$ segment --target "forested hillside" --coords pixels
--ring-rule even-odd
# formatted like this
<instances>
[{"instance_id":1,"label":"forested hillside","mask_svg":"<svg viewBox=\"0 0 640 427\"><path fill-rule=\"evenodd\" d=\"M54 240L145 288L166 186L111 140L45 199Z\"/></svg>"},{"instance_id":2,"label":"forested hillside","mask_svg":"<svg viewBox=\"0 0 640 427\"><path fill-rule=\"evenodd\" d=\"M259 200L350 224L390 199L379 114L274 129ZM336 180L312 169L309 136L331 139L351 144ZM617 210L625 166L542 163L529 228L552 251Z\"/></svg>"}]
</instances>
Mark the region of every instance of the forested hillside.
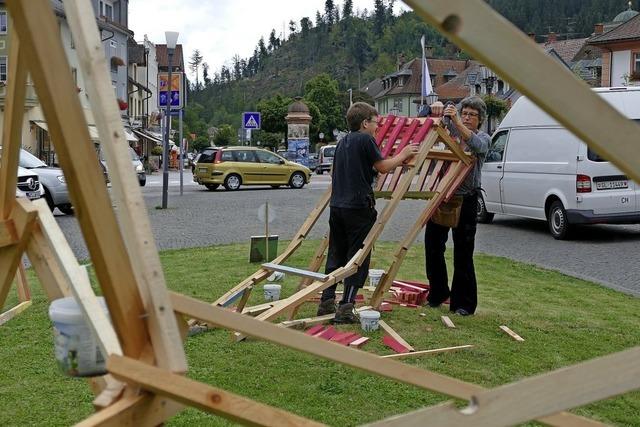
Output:
<instances>
[{"instance_id":1,"label":"forested hillside","mask_svg":"<svg viewBox=\"0 0 640 427\"><path fill-rule=\"evenodd\" d=\"M306 101L316 105L317 100L308 99L308 83L316 75L327 73L320 81L324 98L335 96L335 105L330 105L323 99L324 109L311 104L312 111L321 116L314 120L312 132L320 131L330 136L333 128L327 127L340 121L348 104L348 90L353 89L355 98L360 99L357 89L373 79L392 72L395 68L398 54L403 53L409 59L421 55L420 37L424 34L436 57L466 57L466 53L460 51L411 11L397 15L393 14L394 0L372 0L372 9L355 14L351 0L346 0L340 5L331 0L326 0L324 11L318 11L314 17L291 17L286 37L273 30L269 36L258 39L253 55L248 58L241 58L237 55L219 70L211 70L206 65L206 59L196 54L187 59L194 71L199 70L197 79L193 79L185 123L188 131L199 136L197 145L208 144L207 129L214 127L224 130L218 134L219 143L234 143L242 111L255 110L262 100L261 106L282 113L284 107L294 96L304 96ZM495 9L525 32L534 32L540 42L551 31L555 32L559 39L585 37L591 34L595 23L609 21L627 7L627 2L619 0L485 0ZM278 135L262 135L264 139L278 141ZM265 129L269 132L280 132L282 128ZM312 85L318 93L315 81Z\"/></svg>"}]
</instances>

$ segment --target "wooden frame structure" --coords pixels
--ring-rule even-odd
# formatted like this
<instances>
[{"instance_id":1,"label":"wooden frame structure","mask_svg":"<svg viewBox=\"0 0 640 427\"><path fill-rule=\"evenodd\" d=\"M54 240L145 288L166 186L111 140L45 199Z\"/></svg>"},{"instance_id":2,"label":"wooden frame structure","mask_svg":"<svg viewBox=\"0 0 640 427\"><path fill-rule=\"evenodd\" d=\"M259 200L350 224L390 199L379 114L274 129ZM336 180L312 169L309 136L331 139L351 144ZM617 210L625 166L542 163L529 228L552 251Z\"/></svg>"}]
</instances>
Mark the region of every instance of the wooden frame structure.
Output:
<instances>
[{"instance_id":1,"label":"wooden frame structure","mask_svg":"<svg viewBox=\"0 0 640 427\"><path fill-rule=\"evenodd\" d=\"M331 187L326 191L285 250L272 262L262 264L260 269L215 301L214 305L226 307L239 300L235 310L243 313L245 305L254 286L263 280L273 271L284 272L302 277L297 292L285 299L268 304L260 304L257 320L271 320L288 311L289 319L293 319L300 305L324 289L355 273L370 252L381 233L403 199L418 199L427 201L426 205L394 254L391 266L378 285L372 299L371 306L377 307L394 279L408 249L415 240L417 234L442 202L448 200L473 166L475 159L463 152L441 124L432 119L389 116L381 119L375 140L384 158L392 156L409 144L419 145L419 152L410 164L397 167L394 171L379 175L376 186L375 197L390 200L382 210L364 241L363 247L342 267L329 274L318 273L328 246L328 237L323 238L312 258L307 270L282 265L299 248L328 205L331 195ZM434 145L441 142L446 149L433 149ZM255 313L256 307L251 307L246 312Z\"/></svg>"},{"instance_id":2,"label":"wooden frame structure","mask_svg":"<svg viewBox=\"0 0 640 427\"><path fill-rule=\"evenodd\" d=\"M595 426L601 423L560 411L640 388L640 347L634 348L489 390L473 384L321 340L181 295L168 292L142 199L126 153L126 143L92 9L88 0L67 1L65 5L101 138L107 154L120 216L116 222L90 139L49 0L6 1L16 32L11 39L9 80L0 175L0 227L16 231L9 240L0 241L0 295L6 292L14 277L22 254L26 251L50 300L74 293L108 358L107 367L110 374L94 383L99 411L78 425L158 425L188 404L246 424L275 425L319 425L314 421L184 378L186 362L182 345L185 316L355 367L375 374L471 402L470 406L460 411L451 404L438 405L375 423L381 425L446 425L503 426L534 419L553 426ZM639 129L585 87L480 0L416 0L407 2L422 16L466 50L490 66L585 141L612 160L636 181L640 181L640 153L632 146ZM73 258L44 204L15 199L14 192L27 72L33 79L69 186L76 211L113 324L91 314L95 297L87 286L87 276ZM554 84L535 80L537 72L558 76ZM418 160L424 161L436 136L422 146ZM590 110L576 111L573 105L590 106ZM411 183L401 176L398 186ZM357 267L354 262L343 274Z\"/></svg>"}]
</instances>

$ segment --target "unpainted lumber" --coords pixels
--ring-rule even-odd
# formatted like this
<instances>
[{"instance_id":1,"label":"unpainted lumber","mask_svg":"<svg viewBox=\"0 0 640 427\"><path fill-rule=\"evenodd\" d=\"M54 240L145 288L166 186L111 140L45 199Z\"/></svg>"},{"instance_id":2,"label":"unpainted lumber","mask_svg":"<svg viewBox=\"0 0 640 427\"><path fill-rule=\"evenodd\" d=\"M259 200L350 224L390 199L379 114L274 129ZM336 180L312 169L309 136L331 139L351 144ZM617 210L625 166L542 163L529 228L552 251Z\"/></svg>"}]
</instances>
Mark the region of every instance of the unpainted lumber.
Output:
<instances>
[{"instance_id":1,"label":"unpainted lumber","mask_svg":"<svg viewBox=\"0 0 640 427\"><path fill-rule=\"evenodd\" d=\"M381 356L381 357L386 358L394 358L392 359L401 358L412 357L417 356L438 354L443 353L455 351L463 349L473 348L473 345L460 345L462 346L457 346L441 348L436 349L415 351L404 353L393 354Z\"/></svg>"},{"instance_id":2,"label":"unpainted lumber","mask_svg":"<svg viewBox=\"0 0 640 427\"><path fill-rule=\"evenodd\" d=\"M525 341L523 338L508 327L505 325L501 325L499 328L506 333L512 338L516 341L520 342L524 342Z\"/></svg>"},{"instance_id":3,"label":"unpainted lumber","mask_svg":"<svg viewBox=\"0 0 640 427\"><path fill-rule=\"evenodd\" d=\"M389 325L383 320L379 320L379 325L384 331L401 345L409 351L415 351L414 347L407 342Z\"/></svg>"},{"instance_id":4,"label":"unpainted lumber","mask_svg":"<svg viewBox=\"0 0 640 427\"><path fill-rule=\"evenodd\" d=\"M445 315L441 316L441 321L442 319L443 324L449 328L456 328L455 324L452 321L448 316L443 316Z\"/></svg>"}]
</instances>

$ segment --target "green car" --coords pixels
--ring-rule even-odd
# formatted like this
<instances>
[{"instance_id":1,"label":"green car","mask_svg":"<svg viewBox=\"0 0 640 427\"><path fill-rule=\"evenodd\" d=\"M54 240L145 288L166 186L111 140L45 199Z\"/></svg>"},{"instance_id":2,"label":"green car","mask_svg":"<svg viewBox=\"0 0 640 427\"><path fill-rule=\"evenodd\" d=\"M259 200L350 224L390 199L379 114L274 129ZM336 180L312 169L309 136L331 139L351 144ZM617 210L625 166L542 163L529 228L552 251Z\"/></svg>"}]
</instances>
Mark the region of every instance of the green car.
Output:
<instances>
[{"instance_id":1,"label":"green car","mask_svg":"<svg viewBox=\"0 0 640 427\"><path fill-rule=\"evenodd\" d=\"M194 168L194 181L210 190L215 190L221 185L231 191L239 189L241 185L269 185L274 188L286 185L296 189L301 188L310 181L311 171L307 167L287 160L277 154L263 149L251 147L210 147L202 151Z\"/></svg>"}]
</instances>

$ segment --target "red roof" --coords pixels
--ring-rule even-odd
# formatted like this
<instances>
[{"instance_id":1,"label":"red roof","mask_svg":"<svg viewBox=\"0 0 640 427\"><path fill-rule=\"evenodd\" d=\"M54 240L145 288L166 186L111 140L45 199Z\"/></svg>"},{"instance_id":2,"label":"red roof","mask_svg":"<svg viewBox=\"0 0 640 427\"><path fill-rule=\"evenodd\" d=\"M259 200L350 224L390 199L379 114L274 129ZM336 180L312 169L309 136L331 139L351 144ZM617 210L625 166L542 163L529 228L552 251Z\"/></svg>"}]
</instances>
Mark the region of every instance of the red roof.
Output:
<instances>
[{"instance_id":1,"label":"red roof","mask_svg":"<svg viewBox=\"0 0 640 427\"><path fill-rule=\"evenodd\" d=\"M158 68L168 70L168 60L167 49L166 44L156 44L156 56L158 63ZM174 69L179 67L179 70L184 71L184 62L182 48L182 44L177 44L173 56L173 64Z\"/></svg>"},{"instance_id":2,"label":"red roof","mask_svg":"<svg viewBox=\"0 0 640 427\"><path fill-rule=\"evenodd\" d=\"M540 45L547 51L553 49L567 64L571 63L574 59L576 55L587 42L588 38L579 38L579 39L557 40L559 41L542 43Z\"/></svg>"},{"instance_id":3,"label":"red roof","mask_svg":"<svg viewBox=\"0 0 640 427\"><path fill-rule=\"evenodd\" d=\"M640 40L640 13L634 17L605 33L597 35L589 39L589 44L608 44L618 42L631 41Z\"/></svg>"}]
</instances>

